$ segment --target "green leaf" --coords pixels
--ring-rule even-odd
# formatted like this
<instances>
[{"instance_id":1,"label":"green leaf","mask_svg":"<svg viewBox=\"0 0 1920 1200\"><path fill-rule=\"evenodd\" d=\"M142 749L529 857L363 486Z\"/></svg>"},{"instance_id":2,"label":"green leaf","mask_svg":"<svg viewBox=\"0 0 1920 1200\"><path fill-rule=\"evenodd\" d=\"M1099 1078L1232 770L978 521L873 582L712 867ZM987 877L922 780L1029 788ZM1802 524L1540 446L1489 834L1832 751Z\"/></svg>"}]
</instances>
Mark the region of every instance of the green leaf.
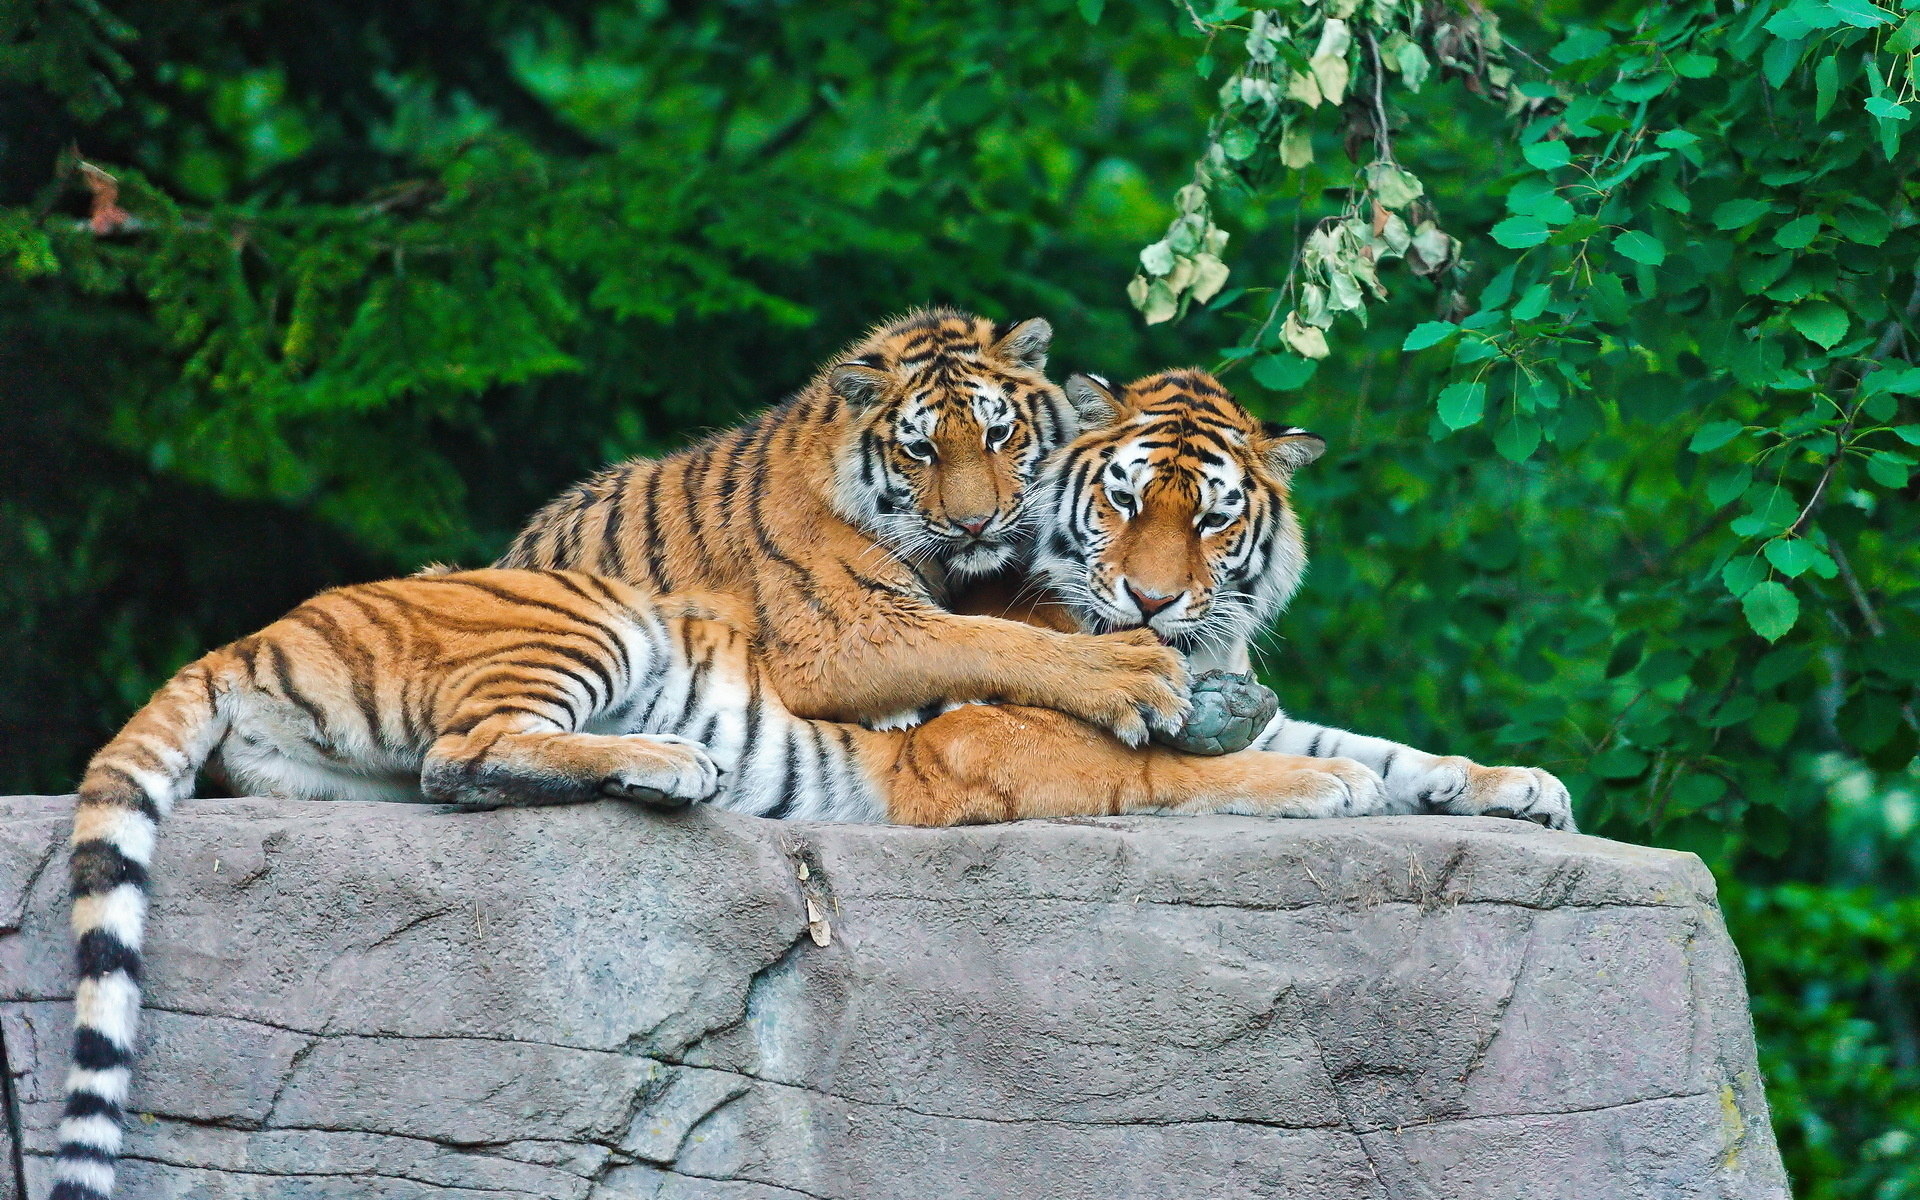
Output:
<instances>
[{"instance_id":1,"label":"green leaf","mask_svg":"<svg viewBox=\"0 0 1920 1200\"><path fill-rule=\"evenodd\" d=\"M1787 578L1797 578L1815 565L1816 560L1828 557L1805 538L1778 538L1768 542L1764 549L1766 559Z\"/></svg>"},{"instance_id":2,"label":"green leaf","mask_svg":"<svg viewBox=\"0 0 1920 1200\"><path fill-rule=\"evenodd\" d=\"M1619 277L1610 273L1597 273L1592 279L1589 295L1595 315L1607 322L1617 324L1626 322L1631 314L1622 282Z\"/></svg>"},{"instance_id":3,"label":"green leaf","mask_svg":"<svg viewBox=\"0 0 1920 1200\"><path fill-rule=\"evenodd\" d=\"M1773 535L1786 531L1797 518L1798 507L1791 493L1785 488L1772 484L1754 488L1747 497L1751 513L1731 524L1743 536Z\"/></svg>"},{"instance_id":4,"label":"green leaf","mask_svg":"<svg viewBox=\"0 0 1920 1200\"><path fill-rule=\"evenodd\" d=\"M1798 65L1806 44L1804 40L1783 38L1768 45L1762 56L1762 77L1775 89L1781 88Z\"/></svg>"},{"instance_id":5,"label":"green leaf","mask_svg":"<svg viewBox=\"0 0 1920 1200\"><path fill-rule=\"evenodd\" d=\"M1496 310L1510 298L1518 262L1509 265L1494 276L1483 290L1478 301L1481 310Z\"/></svg>"},{"instance_id":6,"label":"green leaf","mask_svg":"<svg viewBox=\"0 0 1920 1200\"><path fill-rule=\"evenodd\" d=\"M1635 155L1613 172L1597 180L1593 186L1603 192L1610 191L1617 187L1645 168L1669 158L1670 154L1664 151Z\"/></svg>"},{"instance_id":7,"label":"green leaf","mask_svg":"<svg viewBox=\"0 0 1920 1200\"><path fill-rule=\"evenodd\" d=\"M1534 199L1530 207L1523 215L1536 217L1550 226L1564 224L1574 219L1576 214L1572 204L1564 198L1556 194L1547 194Z\"/></svg>"},{"instance_id":8,"label":"green leaf","mask_svg":"<svg viewBox=\"0 0 1920 1200\"><path fill-rule=\"evenodd\" d=\"M1794 627L1799 614L1799 600L1785 585L1775 581L1767 581L1754 586L1743 598L1742 607L1750 627L1760 636L1770 642L1777 641Z\"/></svg>"},{"instance_id":9,"label":"green leaf","mask_svg":"<svg viewBox=\"0 0 1920 1200\"><path fill-rule=\"evenodd\" d=\"M1781 749L1797 727L1800 713L1796 705L1777 701L1760 707L1756 715L1749 720L1748 727L1755 740L1762 745L1774 750Z\"/></svg>"},{"instance_id":10,"label":"green leaf","mask_svg":"<svg viewBox=\"0 0 1920 1200\"><path fill-rule=\"evenodd\" d=\"M1865 98L1864 107L1868 113L1879 118L1903 121L1909 119L1910 113L1905 106L1880 96Z\"/></svg>"},{"instance_id":11,"label":"green leaf","mask_svg":"<svg viewBox=\"0 0 1920 1200\"><path fill-rule=\"evenodd\" d=\"M1253 361L1250 370L1256 381L1266 388L1276 391L1288 391L1300 387L1310 379L1318 365L1315 360L1288 354L1266 354Z\"/></svg>"},{"instance_id":12,"label":"green leaf","mask_svg":"<svg viewBox=\"0 0 1920 1200\"><path fill-rule=\"evenodd\" d=\"M1649 234L1636 230L1629 230L1620 234L1614 239L1613 248L1619 253L1631 260L1649 266L1658 266L1666 259L1665 245Z\"/></svg>"},{"instance_id":13,"label":"green leaf","mask_svg":"<svg viewBox=\"0 0 1920 1200\"><path fill-rule=\"evenodd\" d=\"M1595 57L1612 47L1613 41L1612 36L1603 30L1581 27L1570 28L1563 39L1549 51L1549 57L1559 63L1570 64Z\"/></svg>"},{"instance_id":14,"label":"green leaf","mask_svg":"<svg viewBox=\"0 0 1920 1200\"><path fill-rule=\"evenodd\" d=\"M1906 424L1892 428L1891 432L1909 444L1920 445L1920 424Z\"/></svg>"},{"instance_id":15,"label":"green leaf","mask_svg":"<svg viewBox=\"0 0 1920 1200\"><path fill-rule=\"evenodd\" d=\"M1685 214L1692 212L1692 200L1670 180L1662 179L1655 182L1651 195L1654 202L1673 211Z\"/></svg>"},{"instance_id":16,"label":"green leaf","mask_svg":"<svg viewBox=\"0 0 1920 1200\"><path fill-rule=\"evenodd\" d=\"M1908 15L1899 26L1886 40L1883 47L1888 53L1899 55L1912 53L1920 44L1920 11Z\"/></svg>"},{"instance_id":17,"label":"green leaf","mask_svg":"<svg viewBox=\"0 0 1920 1200\"><path fill-rule=\"evenodd\" d=\"M1674 820L1698 813L1719 801L1728 791L1728 783L1717 775L1697 774L1684 776L1674 781L1668 796L1665 814L1666 820ZM1745 721L1757 704L1751 697L1741 696L1729 702L1711 724L1717 726Z\"/></svg>"},{"instance_id":18,"label":"green leaf","mask_svg":"<svg viewBox=\"0 0 1920 1200\"><path fill-rule=\"evenodd\" d=\"M1850 205L1835 212L1832 219L1837 230L1850 241L1876 247L1882 245L1892 230L1892 224L1887 215L1877 209L1864 209Z\"/></svg>"},{"instance_id":19,"label":"green leaf","mask_svg":"<svg viewBox=\"0 0 1920 1200\"><path fill-rule=\"evenodd\" d=\"M1608 90L1609 94L1629 103L1637 104L1653 99L1668 90L1674 82L1674 76L1663 72L1657 72L1640 78L1615 82Z\"/></svg>"},{"instance_id":20,"label":"green leaf","mask_svg":"<svg viewBox=\"0 0 1920 1200\"><path fill-rule=\"evenodd\" d=\"M1790 322L1801 334L1824 349L1830 349L1844 337L1849 327L1848 313L1837 305L1826 301L1810 301L1794 309L1789 316Z\"/></svg>"},{"instance_id":21,"label":"green leaf","mask_svg":"<svg viewBox=\"0 0 1920 1200\"><path fill-rule=\"evenodd\" d=\"M1861 28L1870 28L1893 23L1896 17L1866 0L1827 0L1826 8L1843 22Z\"/></svg>"},{"instance_id":22,"label":"green leaf","mask_svg":"<svg viewBox=\"0 0 1920 1200\"><path fill-rule=\"evenodd\" d=\"M1511 315L1515 321L1531 321L1543 313L1552 296L1551 287L1543 282L1532 286L1512 308Z\"/></svg>"},{"instance_id":23,"label":"green leaf","mask_svg":"<svg viewBox=\"0 0 1920 1200\"><path fill-rule=\"evenodd\" d=\"M1908 368L1896 370L1891 367L1884 367L1869 374L1863 385L1863 392L1869 396L1884 393L1891 393L1899 395L1920 395L1920 368Z\"/></svg>"},{"instance_id":24,"label":"green leaf","mask_svg":"<svg viewBox=\"0 0 1920 1200\"><path fill-rule=\"evenodd\" d=\"M1516 412L1500 424L1494 435L1494 443L1497 451L1503 456L1514 462L1523 462L1530 456L1541 440L1541 428L1531 416Z\"/></svg>"},{"instance_id":25,"label":"green leaf","mask_svg":"<svg viewBox=\"0 0 1920 1200\"><path fill-rule=\"evenodd\" d=\"M1839 18L1827 11L1825 5L1817 2L1791 4L1771 17L1763 27L1777 38L1787 42L1799 41L1816 29L1830 28L1840 23Z\"/></svg>"},{"instance_id":26,"label":"green leaf","mask_svg":"<svg viewBox=\"0 0 1920 1200\"><path fill-rule=\"evenodd\" d=\"M1715 227L1722 230L1731 230L1748 226L1771 211L1771 204L1766 201L1751 199L1736 199L1724 202L1716 207L1710 218Z\"/></svg>"},{"instance_id":27,"label":"green leaf","mask_svg":"<svg viewBox=\"0 0 1920 1200\"><path fill-rule=\"evenodd\" d=\"M1583 214L1578 216L1555 234L1551 240L1552 245L1570 245L1587 240L1601 231L1602 227L1594 217Z\"/></svg>"},{"instance_id":28,"label":"green leaf","mask_svg":"<svg viewBox=\"0 0 1920 1200\"><path fill-rule=\"evenodd\" d=\"M1744 427L1740 422L1729 420L1720 420L1707 423L1699 428L1689 443L1688 449L1695 453L1708 453L1727 444L1744 431Z\"/></svg>"},{"instance_id":29,"label":"green leaf","mask_svg":"<svg viewBox=\"0 0 1920 1200\"><path fill-rule=\"evenodd\" d=\"M1913 460L1905 456L1885 451L1879 451L1870 455L1867 461L1867 472L1877 482L1888 488L1904 488L1908 482Z\"/></svg>"},{"instance_id":30,"label":"green leaf","mask_svg":"<svg viewBox=\"0 0 1920 1200\"><path fill-rule=\"evenodd\" d=\"M1838 84L1838 60L1836 55L1830 55L1819 63L1814 74L1816 93L1814 115L1816 120L1824 120L1832 108L1837 94Z\"/></svg>"},{"instance_id":31,"label":"green leaf","mask_svg":"<svg viewBox=\"0 0 1920 1200\"><path fill-rule=\"evenodd\" d=\"M1785 249L1802 249L1812 242L1819 232L1821 223L1818 214L1807 214L1792 220L1781 226L1774 236L1774 242Z\"/></svg>"},{"instance_id":32,"label":"green leaf","mask_svg":"<svg viewBox=\"0 0 1920 1200\"><path fill-rule=\"evenodd\" d=\"M1666 149L1682 149L1699 143L1701 139L1696 135L1683 129L1673 129L1661 133L1655 140L1656 146Z\"/></svg>"},{"instance_id":33,"label":"green leaf","mask_svg":"<svg viewBox=\"0 0 1920 1200\"><path fill-rule=\"evenodd\" d=\"M1706 492L1709 503L1718 508L1727 505L1743 494L1753 481L1753 469L1749 466L1742 466L1732 471L1717 476L1708 483Z\"/></svg>"},{"instance_id":34,"label":"green leaf","mask_svg":"<svg viewBox=\"0 0 1920 1200\"><path fill-rule=\"evenodd\" d=\"M1610 655L1604 671L1604 678L1611 679L1619 677L1637 665L1644 651L1647 636L1643 630L1626 636L1614 649Z\"/></svg>"},{"instance_id":35,"label":"green leaf","mask_svg":"<svg viewBox=\"0 0 1920 1200\"><path fill-rule=\"evenodd\" d=\"M1507 192L1505 202L1509 211L1515 214L1530 214L1535 206L1545 197L1557 194L1556 186L1550 178L1541 174L1529 174L1521 177Z\"/></svg>"},{"instance_id":36,"label":"green leaf","mask_svg":"<svg viewBox=\"0 0 1920 1200\"><path fill-rule=\"evenodd\" d=\"M1722 581L1729 593L1737 598L1745 596L1767 576L1767 567L1760 555L1741 554L1731 559L1723 568L1721 574Z\"/></svg>"},{"instance_id":37,"label":"green leaf","mask_svg":"<svg viewBox=\"0 0 1920 1200\"><path fill-rule=\"evenodd\" d=\"M1449 429L1457 431L1477 423L1483 416L1487 388L1483 382L1456 382L1442 389L1437 400L1438 416Z\"/></svg>"},{"instance_id":38,"label":"green leaf","mask_svg":"<svg viewBox=\"0 0 1920 1200\"><path fill-rule=\"evenodd\" d=\"M1686 53L1674 57L1671 61L1672 69L1679 75L1686 78L1695 79L1711 77L1717 69L1717 61L1712 55L1697 53Z\"/></svg>"},{"instance_id":39,"label":"green leaf","mask_svg":"<svg viewBox=\"0 0 1920 1200\"><path fill-rule=\"evenodd\" d=\"M1629 746L1619 744L1593 760L1591 768L1594 773L1605 779L1627 779L1636 777L1644 773L1650 762L1645 754Z\"/></svg>"},{"instance_id":40,"label":"green leaf","mask_svg":"<svg viewBox=\"0 0 1920 1200\"><path fill-rule=\"evenodd\" d=\"M1494 240L1504 247L1516 249L1528 248L1544 242L1551 232L1550 228L1538 218L1530 216L1513 216L1496 224L1491 231Z\"/></svg>"},{"instance_id":41,"label":"green leaf","mask_svg":"<svg viewBox=\"0 0 1920 1200\"><path fill-rule=\"evenodd\" d=\"M1105 5L1105 0L1078 0L1077 5L1079 11L1088 24L1099 24Z\"/></svg>"},{"instance_id":42,"label":"green leaf","mask_svg":"<svg viewBox=\"0 0 1920 1200\"><path fill-rule=\"evenodd\" d=\"M1459 331L1459 326L1450 321L1429 321L1415 326L1407 335L1401 347L1402 351L1417 351L1437 344Z\"/></svg>"},{"instance_id":43,"label":"green leaf","mask_svg":"<svg viewBox=\"0 0 1920 1200\"><path fill-rule=\"evenodd\" d=\"M1485 339L1463 339L1456 347L1453 361L1457 364L1468 364L1498 357L1501 353L1500 347L1493 342Z\"/></svg>"},{"instance_id":44,"label":"green leaf","mask_svg":"<svg viewBox=\"0 0 1920 1200\"><path fill-rule=\"evenodd\" d=\"M1571 153L1569 148L1563 141L1540 141L1527 146L1523 150L1523 157L1532 165L1543 170L1566 166L1571 162Z\"/></svg>"}]
</instances>

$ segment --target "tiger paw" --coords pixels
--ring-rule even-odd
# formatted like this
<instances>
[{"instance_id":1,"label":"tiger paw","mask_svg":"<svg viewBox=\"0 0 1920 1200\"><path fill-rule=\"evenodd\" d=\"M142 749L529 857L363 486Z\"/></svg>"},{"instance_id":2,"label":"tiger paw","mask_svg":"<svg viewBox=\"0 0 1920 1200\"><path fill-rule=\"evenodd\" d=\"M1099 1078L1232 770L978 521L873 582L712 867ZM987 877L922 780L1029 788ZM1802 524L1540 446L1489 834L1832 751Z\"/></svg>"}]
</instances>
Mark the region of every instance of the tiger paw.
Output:
<instances>
[{"instance_id":1,"label":"tiger paw","mask_svg":"<svg viewBox=\"0 0 1920 1200\"><path fill-rule=\"evenodd\" d=\"M628 735L630 761L614 770L600 785L602 794L662 807L676 807L710 798L718 789L720 772L703 743L672 735L654 734L650 735Z\"/></svg>"},{"instance_id":2,"label":"tiger paw","mask_svg":"<svg viewBox=\"0 0 1920 1200\"><path fill-rule=\"evenodd\" d=\"M1493 816L1534 822L1551 829L1578 832L1567 787L1556 777L1543 769L1505 766L1485 767L1458 756L1436 760L1433 783L1424 790L1422 797L1430 811L1454 815Z\"/></svg>"},{"instance_id":3,"label":"tiger paw","mask_svg":"<svg viewBox=\"0 0 1920 1200\"><path fill-rule=\"evenodd\" d=\"M1249 746L1279 711L1278 697L1251 674L1211 671L1194 678L1190 692L1191 707L1183 725L1176 732L1154 735L1155 742L1186 753L1211 756L1233 753Z\"/></svg>"}]
</instances>

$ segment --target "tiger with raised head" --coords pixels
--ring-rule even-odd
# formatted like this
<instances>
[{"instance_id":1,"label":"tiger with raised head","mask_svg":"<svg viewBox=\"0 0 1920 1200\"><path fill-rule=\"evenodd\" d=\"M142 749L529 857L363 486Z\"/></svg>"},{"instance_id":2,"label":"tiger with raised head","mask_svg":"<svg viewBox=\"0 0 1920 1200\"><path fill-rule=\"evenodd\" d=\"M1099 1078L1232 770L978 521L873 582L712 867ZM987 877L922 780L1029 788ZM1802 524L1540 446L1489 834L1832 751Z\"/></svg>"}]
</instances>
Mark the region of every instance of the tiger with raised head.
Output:
<instances>
[{"instance_id":1,"label":"tiger with raised head","mask_svg":"<svg viewBox=\"0 0 1920 1200\"><path fill-rule=\"evenodd\" d=\"M954 585L1009 565L1030 535L1025 492L1047 455L1077 434L1081 418L1044 372L1052 329L1038 318L1007 327L949 309L930 309L880 325L824 368L798 395L751 422L660 459L633 459L607 469L542 508L496 566L590 571L622 579L651 592L708 591L736 596L752 610L768 671L790 709L808 717L864 722L946 701L998 700L1067 712L1136 745L1153 729L1175 729L1186 706L1181 660L1142 631L1101 636L1066 634L978 615L954 615L943 606Z\"/></svg>"},{"instance_id":2,"label":"tiger with raised head","mask_svg":"<svg viewBox=\"0 0 1920 1200\"><path fill-rule=\"evenodd\" d=\"M1321 455L1325 442L1304 430L1262 426L1207 372L1193 369L1155 373L1115 392L1098 377L1074 376L1064 389L1092 428L1055 459L1032 497L1041 531L1030 569L1045 586L1040 604L1027 604L1018 615L1059 628L1096 632L1146 629L1184 654L1193 670L1248 671L1251 641L1287 603L1299 585L1306 561L1303 537L1287 496L1292 473ZM1575 827L1567 788L1541 768L1485 767L1459 756L1439 756L1399 743L1296 720L1280 712L1252 743L1253 749L1356 760L1382 776L1381 811L1511 816L1570 831ZM1000 597L987 592L960 606L1013 613Z\"/></svg>"}]
</instances>

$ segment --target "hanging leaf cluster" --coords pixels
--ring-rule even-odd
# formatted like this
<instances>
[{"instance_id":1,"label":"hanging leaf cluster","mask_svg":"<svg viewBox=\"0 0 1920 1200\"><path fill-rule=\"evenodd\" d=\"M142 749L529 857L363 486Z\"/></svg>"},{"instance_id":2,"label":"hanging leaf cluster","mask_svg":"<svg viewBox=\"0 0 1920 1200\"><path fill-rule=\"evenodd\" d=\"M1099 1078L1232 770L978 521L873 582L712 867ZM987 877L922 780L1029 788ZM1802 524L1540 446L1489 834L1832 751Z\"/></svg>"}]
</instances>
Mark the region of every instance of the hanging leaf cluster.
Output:
<instances>
[{"instance_id":1,"label":"hanging leaf cluster","mask_svg":"<svg viewBox=\"0 0 1920 1200\"><path fill-rule=\"evenodd\" d=\"M1222 257L1228 235L1211 220L1209 196L1219 186L1258 189L1279 172L1304 169L1316 161L1315 129L1341 133L1347 157L1357 164L1341 213L1321 219L1303 243L1263 332L1297 356L1317 360L1329 353L1325 332L1340 313L1351 313L1365 324L1367 303L1386 298L1378 269L1388 259L1401 259L1419 276L1449 278L1458 261L1458 242L1441 229L1421 180L1395 160L1387 87L1417 95L1435 72L1462 77L1474 91L1505 99L1511 79L1495 17L1480 8L1460 13L1410 0L1332 0L1254 9L1224 2L1208 13L1187 10L1212 45L1238 43L1237 65L1219 89L1219 108L1191 182L1176 197L1179 213L1163 238L1144 249L1127 295L1149 324L1170 320L1220 294L1230 272ZM1215 68L1211 52L1200 62L1203 76Z\"/></svg>"}]
</instances>

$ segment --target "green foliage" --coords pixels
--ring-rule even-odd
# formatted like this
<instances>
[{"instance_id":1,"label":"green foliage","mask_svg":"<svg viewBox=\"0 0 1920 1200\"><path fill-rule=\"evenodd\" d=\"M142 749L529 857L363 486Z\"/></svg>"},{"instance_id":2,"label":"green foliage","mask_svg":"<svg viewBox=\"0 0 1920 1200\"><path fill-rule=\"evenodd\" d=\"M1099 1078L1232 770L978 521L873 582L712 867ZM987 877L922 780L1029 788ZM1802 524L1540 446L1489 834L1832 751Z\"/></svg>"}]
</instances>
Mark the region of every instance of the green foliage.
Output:
<instances>
[{"instance_id":1,"label":"green foliage","mask_svg":"<svg viewBox=\"0 0 1920 1200\"><path fill-rule=\"evenodd\" d=\"M1211 356L1256 410L1325 432L1333 449L1297 486L1317 558L1306 588L1266 651L1266 676L1291 711L1494 761L1541 763L1568 780L1587 829L1700 851L1725 879L1728 916L1748 957L1777 1124L1803 1196L1890 1198L1920 1189L1915 1137L1914 688L1920 681L1920 580L1913 473L1920 460L1913 112L1920 15L1863 0L1450 8L1394 0L1168 5L1163 0L693 7L629 0L316 0L295 20L268 5L22 0L0 14L0 446L0 621L0 720L10 789L69 787L85 754L174 666L326 584L404 570L432 557L484 562L553 491L614 456L661 450L787 393L832 349L890 312L933 301L1055 321L1058 365L1121 376Z\"/></svg>"},{"instance_id":2,"label":"green foliage","mask_svg":"<svg viewBox=\"0 0 1920 1200\"><path fill-rule=\"evenodd\" d=\"M1287 399L1289 422L1326 427L1351 456L1301 483L1323 553L1307 600L1286 620L1286 653L1271 664L1290 708L1398 709L1387 726L1432 742L1464 716L1496 757L1547 764L1570 780L1586 828L1695 849L1749 885L1742 903L1809 931L1806 955L1771 961L1761 1018L1800 1139L1789 1138L1793 1168L1827 1195L1904 1195L1920 1187L1920 1169L1904 1148L1913 1112L1893 1103L1912 1061L1855 1095L1836 1083L1841 1047L1889 1038L1916 1019L1914 963L1898 955L1841 1009L1812 1016L1782 995L1813 986L1854 932L1812 919L1820 903L1869 912L1911 880L1901 871L1833 887L1824 818L1834 802L1811 762L1844 761L1885 778L1915 760L1920 669L1920 561L1912 486L1920 285L1910 129L1920 20L1870 1L1651 5L1502 33L1485 13L1343 0L1315 5L1182 7L1209 41L1201 64L1229 74L1197 169L1177 203L1192 212L1203 198L1238 289L1211 307L1244 326L1219 352ZM1464 243L1433 272L1389 232L1407 204ZM1241 251L1229 196L1264 223L1298 231L1277 254ZM1338 662L1343 680L1395 680L1393 695L1362 686L1284 687L1300 664ZM1374 50L1393 36L1449 69L1417 81ZM1348 102L1334 110L1308 102L1331 41ZM1503 53L1448 61L1463 36Z\"/></svg>"}]
</instances>

